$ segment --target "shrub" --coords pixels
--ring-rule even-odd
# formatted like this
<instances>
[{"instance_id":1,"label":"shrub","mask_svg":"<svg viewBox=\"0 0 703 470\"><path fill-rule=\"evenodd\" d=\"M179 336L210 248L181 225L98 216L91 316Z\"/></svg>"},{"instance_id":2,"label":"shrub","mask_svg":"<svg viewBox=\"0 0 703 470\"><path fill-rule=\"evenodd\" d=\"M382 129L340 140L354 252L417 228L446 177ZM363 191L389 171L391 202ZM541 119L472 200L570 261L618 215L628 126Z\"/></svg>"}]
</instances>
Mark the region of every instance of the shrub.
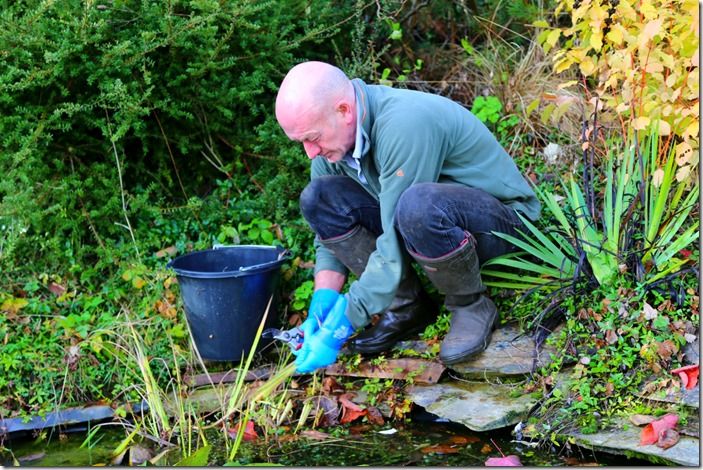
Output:
<instances>
[{"instance_id":1,"label":"shrub","mask_svg":"<svg viewBox=\"0 0 703 470\"><path fill-rule=\"evenodd\" d=\"M4 271L41 260L43 267L89 263L137 253L140 234L134 230L147 224L150 213L133 206L135 195L143 190L141 209L147 193L152 202L169 206L184 206L200 231L207 228L193 207L192 198L212 192L217 177L227 178L238 194L227 208L232 212L239 201L263 198L254 208L289 213L290 194L282 189L266 195L271 186L293 190L302 183L299 151L279 152L283 135L272 131L272 102L279 81L304 48L317 44L315 54L330 53L326 41L337 33L336 23L349 12L326 2L224 2L210 1L134 2L117 0L101 2L1 2L3 28L0 32L0 130L3 136L0 163L0 225L4 226L0 247ZM268 153L259 155L257 147Z\"/></svg>"}]
</instances>

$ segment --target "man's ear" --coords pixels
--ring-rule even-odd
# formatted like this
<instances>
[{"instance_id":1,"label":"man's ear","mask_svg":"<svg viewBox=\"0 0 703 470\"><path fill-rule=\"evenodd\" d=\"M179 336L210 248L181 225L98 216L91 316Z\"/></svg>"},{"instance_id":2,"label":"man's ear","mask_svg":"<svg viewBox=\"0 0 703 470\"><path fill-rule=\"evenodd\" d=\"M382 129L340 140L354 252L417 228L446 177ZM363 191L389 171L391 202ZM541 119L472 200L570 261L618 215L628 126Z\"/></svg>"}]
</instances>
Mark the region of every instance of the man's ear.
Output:
<instances>
[{"instance_id":1,"label":"man's ear","mask_svg":"<svg viewBox=\"0 0 703 470\"><path fill-rule=\"evenodd\" d=\"M341 114L345 122L349 124L355 120L355 114L352 106L347 102L347 101L343 100L337 103L336 111Z\"/></svg>"}]
</instances>

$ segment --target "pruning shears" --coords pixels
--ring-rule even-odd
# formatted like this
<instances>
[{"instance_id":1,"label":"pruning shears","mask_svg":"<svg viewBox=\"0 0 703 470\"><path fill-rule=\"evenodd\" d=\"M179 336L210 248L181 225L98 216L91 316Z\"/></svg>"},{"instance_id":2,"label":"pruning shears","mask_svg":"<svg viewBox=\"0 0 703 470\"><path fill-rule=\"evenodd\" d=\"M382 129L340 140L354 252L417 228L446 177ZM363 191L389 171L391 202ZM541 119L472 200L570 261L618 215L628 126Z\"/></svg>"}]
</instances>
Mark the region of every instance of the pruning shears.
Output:
<instances>
[{"instance_id":1,"label":"pruning shears","mask_svg":"<svg viewBox=\"0 0 703 470\"><path fill-rule=\"evenodd\" d=\"M262 332L262 338L276 339L287 343L293 351L297 351L302 347L304 336L304 332L299 327L295 327L289 330L282 330L275 328L268 328Z\"/></svg>"}]
</instances>

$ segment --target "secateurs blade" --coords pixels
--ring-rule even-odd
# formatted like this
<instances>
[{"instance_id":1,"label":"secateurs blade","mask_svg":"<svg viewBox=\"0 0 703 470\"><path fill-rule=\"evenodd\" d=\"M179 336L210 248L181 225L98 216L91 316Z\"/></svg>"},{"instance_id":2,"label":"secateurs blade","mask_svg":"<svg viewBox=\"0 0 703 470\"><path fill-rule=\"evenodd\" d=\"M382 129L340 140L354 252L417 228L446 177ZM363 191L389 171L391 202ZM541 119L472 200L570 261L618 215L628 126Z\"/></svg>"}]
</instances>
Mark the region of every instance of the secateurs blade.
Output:
<instances>
[{"instance_id":1,"label":"secateurs blade","mask_svg":"<svg viewBox=\"0 0 703 470\"><path fill-rule=\"evenodd\" d=\"M295 327L289 330L282 330L275 328L269 328L263 331L262 337L276 339L287 343L293 351L297 351L302 347L304 335L303 331L299 327Z\"/></svg>"}]
</instances>

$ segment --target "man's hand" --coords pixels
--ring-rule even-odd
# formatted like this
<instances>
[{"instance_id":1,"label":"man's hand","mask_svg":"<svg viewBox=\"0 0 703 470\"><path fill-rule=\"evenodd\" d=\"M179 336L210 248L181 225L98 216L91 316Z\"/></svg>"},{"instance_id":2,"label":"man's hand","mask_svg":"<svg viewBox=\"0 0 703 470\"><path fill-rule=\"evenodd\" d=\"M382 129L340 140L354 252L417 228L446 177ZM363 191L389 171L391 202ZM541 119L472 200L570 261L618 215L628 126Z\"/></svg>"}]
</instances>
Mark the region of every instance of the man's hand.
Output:
<instances>
[{"instance_id":1,"label":"man's hand","mask_svg":"<svg viewBox=\"0 0 703 470\"><path fill-rule=\"evenodd\" d=\"M338 292L332 289L323 288L315 291L312 298L308 312L307 319L301 324L300 328L303 333L303 343L306 338L311 338L319 329L337 300L341 296ZM293 354L304 359L304 347L297 351L293 351Z\"/></svg>"},{"instance_id":2,"label":"man's hand","mask_svg":"<svg viewBox=\"0 0 703 470\"><path fill-rule=\"evenodd\" d=\"M339 295L333 307L317 332L310 337L306 335L300 353L295 362L297 372L302 373L311 372L317 369L334 363L342 346L354 330L346 316L347 300L345 296Z\"/></svg>"}]
</instances>

